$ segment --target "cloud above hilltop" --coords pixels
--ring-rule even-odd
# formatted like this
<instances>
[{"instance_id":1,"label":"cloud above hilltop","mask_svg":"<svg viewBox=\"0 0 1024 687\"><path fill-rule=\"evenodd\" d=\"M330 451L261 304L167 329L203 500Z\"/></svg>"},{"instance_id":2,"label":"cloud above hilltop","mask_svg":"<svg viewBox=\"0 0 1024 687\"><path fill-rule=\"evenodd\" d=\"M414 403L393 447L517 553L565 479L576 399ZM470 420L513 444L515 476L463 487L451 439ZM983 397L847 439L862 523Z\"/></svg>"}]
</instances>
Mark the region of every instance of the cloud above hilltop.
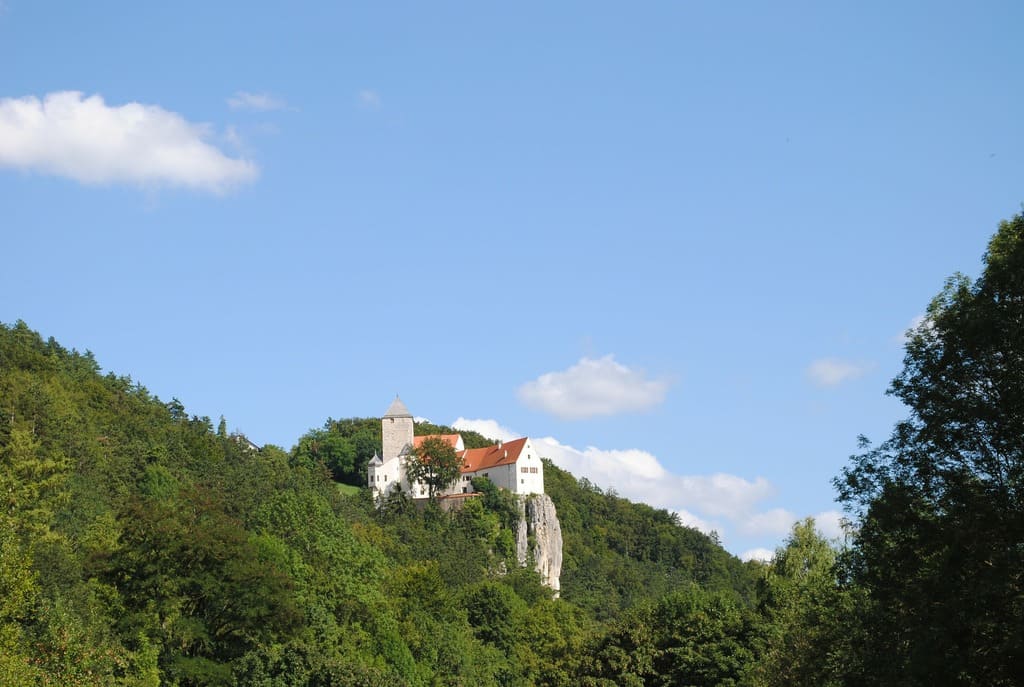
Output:
<instances>
[{"instance_id":1,"label":"cloud above hilltop","mask_svg":"<svg viewBox=\"0 0 1024 687\"><path fill-rule=\"evenodd\" d=\"M772 550L761 547L747 550L740 554L739 558L744 561L756 560L763 562L770 562L774 557L774 551Z\"/></svg>"},{"instance_id":2,"label":"cloud above hilltop","mask_svg":"<svg viewBox=\"0 0 1024 687\"><path fill-rule=\"evenodd\" d=\"M781 543L800 516L788 509L765 505L778 494L776 488L763 476L750 479L726 473L699 475L684 475L671 472L651 453L638 449L604 449L592 446L581 449L561 442L553 437L533 437L532 441L540 454L579 478L584 478L603 489L611 489L623 497L676 513L682 524L709 534L716 531L725 544L737 539L760 539L774 544ZM493 419L469 419L461 417L451 424L455 429L476 431L489 438L507 440L523 436ZM825 511L814 516L819 531L830 540L842 535L841 514L837 511ZM767 548L759 548L747 558L768 559L774 553Z\"/></svg>"},{"instance_id":3,"label":"cloud above hilltop","mask_svg":"<svg viewBox=\"0 0 1024 687\"><path fill-rule=\"evenodd\" d=\"M455 429L462 431L473 431L478 433L487 438L494 440L508 441L521 437L511 430L501 425L496 421L492 419L470 419L459 417L451 426Z\"/></svg>"},{"instance_id":4,"label":"cloud above hilltop","mask_svg":"<svg viewBox=\"0 0 1024 687\"><path fill-rule=\"evenodd\" d=\"M219 194L257 179L259 168L249 160L230 157L210 142L213 133L208 125L190 122L181 115L158 106L132 102L121 105L108 105L100 95L85 96L76 90L49 93L41 99L34 96L0 99L0 167L63 177L88 185L126 184L147 187L181 187Z\"/></svg>"},{"instance_id":5,"label":"cloud above hilltop","mask_svg":"<svg viewBox=\"0 0 1024 687\"><path fill-rule=\"evenodd\" d=\"M664 401L671 382L664 378L650 378L642 370L630 368L616 361L611 354L595 359L585 357L566 370L542 374L536 379L519 386L518 397L528 407L548 413L563 419L580 419L648 410Z\"/></svg>"}]
</instances>

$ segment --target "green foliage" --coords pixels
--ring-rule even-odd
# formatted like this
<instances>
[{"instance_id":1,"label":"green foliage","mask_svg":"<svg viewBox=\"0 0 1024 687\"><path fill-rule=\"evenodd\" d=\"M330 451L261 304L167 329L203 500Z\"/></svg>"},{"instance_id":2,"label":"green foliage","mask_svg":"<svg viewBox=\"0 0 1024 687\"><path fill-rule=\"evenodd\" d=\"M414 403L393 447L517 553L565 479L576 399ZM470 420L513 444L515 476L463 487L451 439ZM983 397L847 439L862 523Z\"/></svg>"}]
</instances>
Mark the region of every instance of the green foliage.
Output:
<instances>
[{"instance_id":1,"label":"green foliage","mask_svg":"<svg viewBox=\"0 0 1024 687\"><path fill-rule=\"evenodd\" d=\"M691 685L695 687L738 685L752 658L749 647L752 615L731 593L708 591L692 585L671 593L655 604L645 603L637 606L616 623L594 648L592 662L586 669L585 685Z\"/></svg>"},{"instance_id":2,"label":"green foliage","mask_svg":"<svg viewBox=\"0 0 1024 687\"><path fill-rule=\"evenodd\" d=\"M507 491L499 488L487 477L479 476L473 478L470 482L475 493L481 494L480 498L484 507L488 510L498 515L501 524L510 531L517 525L520 515L520 510L516 497Z\"/></svg>"},{"instance_id":3,"label":"green foliage","mask_svg":"<svg viewBox=\"0 0 1024 687\"><path fill-rule=\"evenodd\" d=\"M677 516L664 510L631 502L610 492L603 492L585 480L576 480L572 475L545 460L545 490L555 503L563 535L562 597L579 605L599 619L610 619L639 602L659 597L695 582L708 588L737 590L745 601L753 603L757 575L703 533L680 525Z\"/></svg>"},{"instance_id":4,"label":"green foliage","mask_svg":"<svg viewBox=\"0 0 1024 687\"><path fill-rule=\"evenodd\" d=\"M301 438L293 453L296 459L314 464L322 464L329 470L335 480L348 484L365 484L366 465L372 453L361 461L356 443L353 439L332 428L333 424L329 419L328 426L323 429L312 430ZM379 436L377 442L379 446Z\"/></svg>"},{"instance_id":5,"label":"green foliage","mask_svg":"<svg viewBox=\"0 0 1024 687\"><path fill-rule=\"evenodd\" d=\"M31 561L14 531L14 522L6 516L0 516L0 684L31 684L37 671L32 667L33 657L28 644L25 627L31 619L38 591L34 574L30 567Z\"/></svg>"},{"instance_id":6,"label":"green foliage","mask_svg":"<svg viewBox=\"0 0 1024 687\"><path fill-rule=\"evenodd\" d=\"M749 683L760 686L788 686L823 687L840 684L847 656L845 640L851 613L851 595L841 588L837 575L835 549L816 531L813 519L809 518L795 524L785 545L776 550L773 560L765 566L759 588L760 625L756 642L757 660L752 663Z\"/></svg>"},{"instance_id":7,"label":"green foliage","mask_svg":"<svg viewBox=\"0 0 1024 687\"><path fill-rule=\"evenodd\" d=\"M287 671L300 667L308 676L393 676L392 684L409 684L401 672L416 673L401 645L380 659L376 644L396 637L390 608L380 588L386 560L378 550L357 540L340 514L343 502L318 465L293 460L274 446L257 452L215 432L208 418L189 416L178 400L164 404L127 378L101 374L93 359L45 342L21 323L0 329L0 481L3 497L0 578L0 683L76 685L231 684L252 666L282 666L274 657L289 656Z\"/></svg>"},{"instance_id":8,"label":"green foliage","mask_svg":"<svg viewBox=\"0 0 1024 687\"><path fill-rule=\"evenodd\" d=\"M334 480L356 485L364 479L366 461L380 445L380 420L332 420L302 437L290 453L269 445L257 451L227 432L227 422L191 415L177 398L165 403L128 378L102 373L91 355L66 350L18 323L0 330L0 684L137 686L250 685L575 685L627 607L657 608L657 600L698 579L724 588L732 584L732 560L705 536L680 526L669 514L604 494L549 465L572 565L566 598L555 601L532 569L519 567L514 550L519 502L484 479L473 484L482 495L449 512L395 495L379 510L365 489L341 488ZM417 424L417 433L451 433L450 428ZM493 443L477 434L463 432L468 446ZM425 441L432 460L441 449Z\"/></svg>"},{"instance_id":9,"label":"green foliage","mask_svg":"<svg viewBox=\"0 0 1024 687\"><path fill-rule=\"evenodd\" d=\"M1024 214L1001 224L987 250L983 275L974 282L956 275L929 306L926 320L911 333L902 370L889 391L907 405L910 413L887 441L856 456L836 484L842 499L859 521L851 552L847 559L849 574L866 596L859 627L853 628L855 655L850 661L852 677L862 684L902 684L1019 685L1024 653L1024 587L1020 572L1024 565L1024 511L1020 496L1024 487L1024 282Z\"/></svg>"},{"instance_id":10,"label":"green foliage","mask_svg":"<svg viewBox=\"0 0 1024 687\"><path fill-rule=\"evenodd\" d=\"M467 612L469 622L478 638L482 641L499 649L506 655L510 654L516 643L516 627L527 610L526 603L507 585L490 581L483 581L470 586L463 593L461 601Z\"/></svg>"}]
</instances>

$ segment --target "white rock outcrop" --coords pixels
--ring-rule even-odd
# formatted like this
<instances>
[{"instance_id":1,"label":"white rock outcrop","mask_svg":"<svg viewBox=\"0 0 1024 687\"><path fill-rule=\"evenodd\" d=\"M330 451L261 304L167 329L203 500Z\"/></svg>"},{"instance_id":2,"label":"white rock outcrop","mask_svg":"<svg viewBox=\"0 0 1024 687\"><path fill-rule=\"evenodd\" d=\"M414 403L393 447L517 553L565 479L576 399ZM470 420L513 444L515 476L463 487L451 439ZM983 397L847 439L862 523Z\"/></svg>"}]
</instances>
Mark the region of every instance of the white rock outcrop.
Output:
<instances>
[{"instance_id":1,"label":"white rock outcrop","mask_svg":"<svg viewBox=\"0 0 1024 687\"><path fill-rule=\"evenodd\" d=\"M520 565L524 567L528 565L531 555L534 562L535 569L541 576L543 583L553 590L555 599L559 594L563 543L560 525L554 504L547 494L538 494L519 499L520 518L516 528L517 558ZM529 545L531 538L533 542L532 552Z\"/></svg>"}]
</instances>

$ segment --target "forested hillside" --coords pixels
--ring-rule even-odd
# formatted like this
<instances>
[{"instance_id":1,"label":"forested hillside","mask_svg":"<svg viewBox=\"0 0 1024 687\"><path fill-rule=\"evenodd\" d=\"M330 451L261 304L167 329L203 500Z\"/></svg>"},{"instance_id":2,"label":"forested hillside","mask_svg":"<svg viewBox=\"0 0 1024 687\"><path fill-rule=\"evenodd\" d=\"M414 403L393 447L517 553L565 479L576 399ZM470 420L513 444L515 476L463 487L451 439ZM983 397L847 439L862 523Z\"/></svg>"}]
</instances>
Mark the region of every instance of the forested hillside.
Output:
<instances>
[{"instance_id":1,"label":"forested hillside","mask_svg":"<svg viewBox=\"0 0 1024 687\"><path fill-rule=\"evenodd\" d=\"M552 492L566 523L567 587L562 600L552 600L533 572L515 565L511 529L515 506L499 492L450 514L396 500L378 512L364 494L343 498L331 478L352 474L334 456L376 450L378 421L330 420L325 431L304 436L290 453L270 445L258 451L204 417L190 416L179 401L162 402L131 379L103 373L92 355L70 351L19 323L0 328L0 494L3 500L0 558L0 684L32 685L576 684L581 675L599 670L588 657L622 611L694 582L727 591L739 609L749 600L752 574L702 534L680 527L669 514L601 493L548 464ZM467 442L486 443L486 439L468 434Z\"/></svg>"},{"instance_id":2,"label":"forested hillside","mask_svg":"<svg viewBox=\"0 0 1024 687\"><path fill-rule=\"evenodd\" d=\"M377 509L363 488L343 496L339 483L359 484L365 460L380 446L377 420L331 420L301 438L290 452L270 445L259 450L204 417L190 416L179 400L162 401L128 378L102 373L95 359L42 338L25 324L0 325L0 685L257 685L483 685L1018 685L1024 672L1024 508L1021 501L1024 456L1024 217L1003 223L989 247L980 279L953 278L909 340L903 372L890 389L911 411L887 442L865 446L835 483L854 520L850 547L839 552L816 532L812 521L799 522L770 565L742 564L706 535L684 527L670 513L619 498L546 463L546 488L557 507L565 542L561 599L554 599L530 568L516 565L512 527L518 513L510 495L493 488L450 513L395 497ZM488 439L465 432L469 446Z\"/></svg>"}]
</instances>

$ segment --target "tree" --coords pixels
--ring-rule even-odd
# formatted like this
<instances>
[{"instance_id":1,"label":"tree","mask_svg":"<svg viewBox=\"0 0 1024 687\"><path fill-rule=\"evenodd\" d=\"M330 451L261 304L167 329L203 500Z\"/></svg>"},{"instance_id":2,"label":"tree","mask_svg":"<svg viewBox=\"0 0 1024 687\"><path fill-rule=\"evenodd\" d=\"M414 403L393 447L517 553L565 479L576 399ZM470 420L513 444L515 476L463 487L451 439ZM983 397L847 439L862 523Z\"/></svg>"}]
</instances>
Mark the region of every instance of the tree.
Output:
<instances>
[{"instance_id":1,"label":"tree","mask_svg":"<svg viewBox=\"0 0 1024 687\"><path fill-rule=\"evenodd\" d=\"M365 482L365 462L361 467L357 466L356 449L348 438L330 428L330 419L325 428L311 430L302 436L292 452L297 459L323 463L331 472L333 479L344 483L358 485Z\"/></svg>"},{"instance_id":2,"label":"tree","mask_svg":"<svg viewBox=\"0 0 1024 687\"><path fill-rule=\"evenodd\" d=\"M861 666L857 681L867 684L906 684L1017 685L1024 673L1024 523L1024 257L1024 214L1001 223L985 254L983 275L973 282L958 274L930 304L925 320L914 329L907 344L903 369L888 391L909 406L910 414L883 444L873 448L867 443L835 482L841 499L859 521L848 565L854 581L862 585L868 600L861 630L855 638Z\"/></svg>"},{"instance_id":3,"label":"tree","mask_svg":"<svg viewBox=\"0 0 1024 687\"><path fill-rule=\"evenodd\" d=\"M416 447L406 459L406 474L410 484L420 483L426 485L429 498L433 500L437 492L442 491L455 482L460 473L462 461L451 444L438 437L428 437Z\"/></svg>"},{"instance_id":4,"label":"tree","mask_svg":"<svg viewBox=\"0 0 1024 687\"><path fill-rule=\"evenodd\" d=\"M836 569L836 552L827 540L818 533L811 517L795 524L784 546L777 549L773 560L765 566L759 587L761 623L756 643L758 658L751 663L750 682L755 685L766 687L774 685L820 687L839 684L837 659L842 645L843 625L846 615Z\"/></svg>"},{"instance_id":5,"label":"tree","mask_svg":"<svg viewBox=\"0 0 1024 687\"><path fill-rule=\"evenodd\" d=\"M38 589L30 558L17 540L12 521L4 514L0 512L0 684L30 684L36 679L30 647L24 636L24 627L32 616Z\"/></svg>"},{"instance_id":6,"label":"tree","mask_svg":"<svg viewBox=\"0 0 1024 687\"><path fill-rule=\"evenodd\" d=\"M629 610L599 641L592 654L592 664L586 670L587 676L580 683L586 685L648 685L662 687L685 685L696 687L726 687L738 684L752 657L750 649L750 614L732 593L706 590L692 583L669 594L655 604L646 603Z\"/></svg>"}]
</instances>

